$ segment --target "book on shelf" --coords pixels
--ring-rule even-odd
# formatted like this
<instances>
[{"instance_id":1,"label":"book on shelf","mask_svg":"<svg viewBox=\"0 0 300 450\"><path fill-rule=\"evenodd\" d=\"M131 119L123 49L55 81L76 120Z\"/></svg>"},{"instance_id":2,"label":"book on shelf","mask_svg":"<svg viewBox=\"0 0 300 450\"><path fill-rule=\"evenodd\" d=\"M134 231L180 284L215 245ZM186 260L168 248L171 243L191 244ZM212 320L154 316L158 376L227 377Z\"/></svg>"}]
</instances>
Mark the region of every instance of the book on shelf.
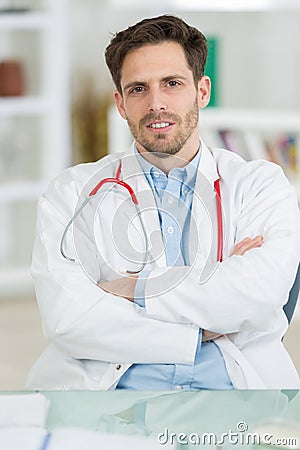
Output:
<instances>
[{"instance_id":1,"label":"book on shelf","mask_svg":"<svg viewBox=\"0 0 300 450\"><path fill-rule=\"evenodd\" d=\"M248 146L247 143L244 138L243 133L237 131L225 130L220 130L219 133L220 136L222 141L225 148L238 154L242 157L247 161L251 159L251 154Z\"/></svg>"},{"instance_id":2,"label":"book on shelf","mask_svg":"<svg viewBox=\"0 0 300 450\"><path fill-rule=\"evenodd\" d=\"M245 143L246 146L249 152L250 160L260 159L269 160L269 156L264 140L263 136L260 133L251 131L245 131L243 135Z\"/></svg>"},{"instance_id":3,"label":"book on shelf","mask_svg":"<svg viewBox=\"0 0 300 450\"><path fill-rule=\"evenodd\" d=\"M238 154L247 161L259 159L267 160L275 163L281 166L287 176L292 179L299 177L300 169L300 137L292 134L278 134L266 135L257 131L249 130L244 131L238 130L221 129L216 131L210 130L203 130L202 137L209 147L218 147L225 148Z\"/></svg>"}]
</instances>

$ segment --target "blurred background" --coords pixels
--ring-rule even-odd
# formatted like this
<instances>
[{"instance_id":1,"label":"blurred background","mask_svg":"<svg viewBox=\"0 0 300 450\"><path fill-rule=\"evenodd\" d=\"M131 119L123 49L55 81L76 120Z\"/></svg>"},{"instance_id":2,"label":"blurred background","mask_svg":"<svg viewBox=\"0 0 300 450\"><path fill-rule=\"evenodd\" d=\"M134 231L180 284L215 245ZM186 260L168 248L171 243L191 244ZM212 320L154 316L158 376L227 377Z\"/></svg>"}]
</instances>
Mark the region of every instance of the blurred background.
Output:
<instances>
[{"instance_id":1,"label":"blurred background","mask_svg":"<svg viewBox=\"0 0 300 450\"><path fill-rule=\"evenodd\" d=\"M300 2L296 0L155 0L146 3L138 0L0 0L0 390L13 389L24 389L27 372L46 344L42 332L30 272L31 255L35 229L37 199L52 178L69 165L96 160L108 153L123 150L131 143L125 122L117 115L113 102L113 86L104 61L104 50L112 34L144 18L165 13L175 13L202 31L209 39L209 56L206 72L213 80L213 93L210 105L201 114L201 133L208 145L221 145L238 152L246 159L265 158L280 164L300 196L300 83ZM300 315L297 311L284 342L300 372L300 356L297 344L300 338Z\"/></svg>"}]
</instances>

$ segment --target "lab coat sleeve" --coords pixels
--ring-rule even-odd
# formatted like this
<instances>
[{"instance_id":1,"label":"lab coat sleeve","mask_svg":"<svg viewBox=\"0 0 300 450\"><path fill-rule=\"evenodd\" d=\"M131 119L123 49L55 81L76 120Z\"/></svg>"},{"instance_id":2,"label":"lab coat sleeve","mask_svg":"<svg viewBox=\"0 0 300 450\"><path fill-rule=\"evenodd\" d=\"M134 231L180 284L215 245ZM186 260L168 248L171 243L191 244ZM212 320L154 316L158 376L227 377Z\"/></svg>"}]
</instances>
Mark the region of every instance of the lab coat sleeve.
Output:
<instances>
[{"instance_id":1,"label":"lab coat sleeve","mask_svg":"<svg viewBox=\"0 0 300 450\"><path fill-rule=\"evenodd\" d=\"M231 182L231 199L235 216L234 223L228 223L224 226L235 226L235 245L247 236L252 238L259 234L264 235L263 247L250 250L242 256L233 255L226 258L203 284L200 280L200 275L196 268L175 267L169 270L163 269L154 270L146 282L145 294L147 314L152 317L177 322L198 324L202 328L224 334L242 331L270 331L281 315L280 324L286 320L281 306L287 302L289 291L293 283L300 257L300 222L298 205L294 189L289 184L279 167L269 162L253 161L242 166L235 181Z\"/></svg>"},{"instance_id":2,"label":"lab coat sleeve","mask_svg":"<svg viewBox=\"0 0 300 450\"><path fill-rule=\"evenodd\" d=\"M74 186L74 177L67 172L64 176L64 182L57 181L53 182L46 194L39 201L36 239L33 252L32 273L45 336L57 346L62 352L71 357L121 363L180 363L189 364L193 362L197 343L198 329L194 325L172 323L145 316L144 309L125 299L104 292L86 274L78 262L69 262L61 256L59 249L60 240L78 197L77 190ZM93 247L83 230L81 238L86 240L87 246ZM176 341L176 347L169 344Z\"/></svg>"}]
</instances>

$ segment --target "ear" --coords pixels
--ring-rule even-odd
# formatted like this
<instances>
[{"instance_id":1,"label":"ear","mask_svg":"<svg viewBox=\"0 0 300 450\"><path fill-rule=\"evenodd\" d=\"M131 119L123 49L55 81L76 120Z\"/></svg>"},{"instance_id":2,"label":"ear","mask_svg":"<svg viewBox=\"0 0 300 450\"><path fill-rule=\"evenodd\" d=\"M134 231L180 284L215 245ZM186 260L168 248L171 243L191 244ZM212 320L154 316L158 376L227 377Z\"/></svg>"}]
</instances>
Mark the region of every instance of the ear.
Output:
<instances>
[{"instance_id":1,"label":"ear","mask_svg":"<svg viewBox=\"0 0 300 450\"><path fill-rule=\"evenodd\" d=\"M204 76L199 80L198 85L198 105L200 109L205 108L208 104L210 99L211 91L211 82L209 77L208 76Z\"/></svg>"},{"instance_id":2,"label":"ear","mask_svg":"<svg viewBox=\"0 0 300 450\"><path fill-rule=\"evenodd\" d=\"M119 112L123 119L127 120L127 116L125 111L124 102L122 95L120 94L118 90L117 89L114 93L114 97L117 108Z\"/></svg>"}]
</instances>

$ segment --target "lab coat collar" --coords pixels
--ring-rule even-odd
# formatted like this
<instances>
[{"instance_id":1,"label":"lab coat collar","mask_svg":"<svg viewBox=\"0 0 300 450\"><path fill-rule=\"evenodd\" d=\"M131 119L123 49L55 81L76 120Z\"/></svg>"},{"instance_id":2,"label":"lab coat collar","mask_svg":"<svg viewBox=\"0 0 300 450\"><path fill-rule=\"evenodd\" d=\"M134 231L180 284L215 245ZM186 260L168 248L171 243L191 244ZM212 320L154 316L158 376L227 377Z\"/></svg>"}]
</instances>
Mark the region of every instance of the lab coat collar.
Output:
<instances>
[{"instance_id":1,"label":"lab coat collar","mask_svg":"<svg viewBox=\"0 0 300 450\"><path fill-rule=\"evenodd\" d=\"M190 265L196 265L201 273L201 280L204 281L207 277L211 275L217 266L218 227L218 220L216 212L216 193L214 187L214 181L220 178L218 172L216 162L213 155L204 142L201 139L201 145L202 151L196 182L191 217L189 243L189 253Z\"/></svg>"},{"instance_id":2,"label":"lab coat collar","mask_svg":"<svg viewBox=\"0 0 300 450\"><path fill-rule=\"evenodd\" d=\"M212 183L219 178L216 162L213 155L207 146L201 138L201 151L202 151L199 165L198 170L199 171Z\"/></svg>"}]
</instances>

